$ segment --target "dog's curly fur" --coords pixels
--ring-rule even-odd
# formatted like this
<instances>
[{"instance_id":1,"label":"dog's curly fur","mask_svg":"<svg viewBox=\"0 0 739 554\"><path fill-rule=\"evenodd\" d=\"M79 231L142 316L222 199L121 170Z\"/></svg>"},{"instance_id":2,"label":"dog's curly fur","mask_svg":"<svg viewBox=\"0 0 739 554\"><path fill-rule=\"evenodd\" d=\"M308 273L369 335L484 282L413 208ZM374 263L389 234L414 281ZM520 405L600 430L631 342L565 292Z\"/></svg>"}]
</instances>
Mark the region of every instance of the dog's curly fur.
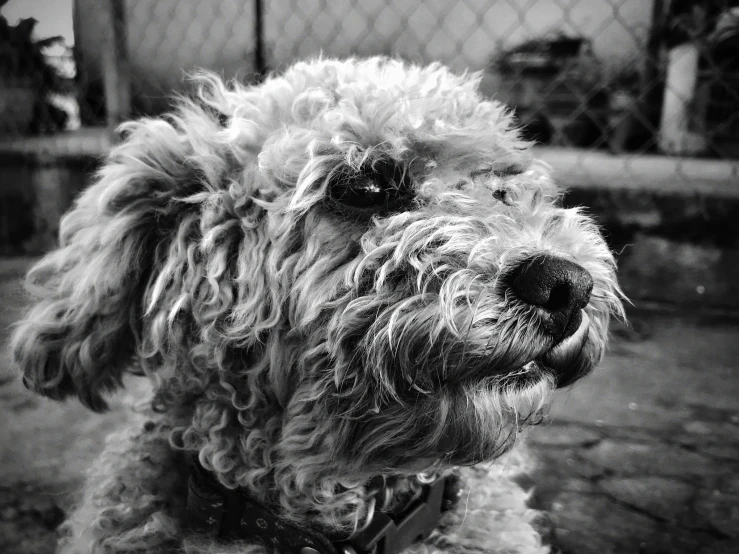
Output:
<instances>
[{"instance_id":1,"label":"dog's curly fur","mask_svg":"<svg viewBox=\"0 0 739 554\"><path fill-rule=\"evenodd\" d=\"M394 479L396 491L417 490L424 480L461 465L467 494L428 541L413 548L429 552L546 552L532 524L537 512L526 508L527 493L509 478L528 464L525 455L500 458L506 463L479 466L508 452L521 428L540 420L552 390L587 373L604 352L609 315L621 312L613 258L593 222L579 210L558 207L558 192L544 168L534 163L506 108L479 96L476 75L456 75L439 65L419 67L388 58L343 61L319 60L301 63L255 87L224 83L211 74L196 76L197 92L169 116L124 124L122 143L113 150L98 177L62 221L59 246L29 272L29 287L38 299L13 333L13 353L27 386L56 400L75 395L92 410L105 410L104 394L120 387L126 373L144 373L155 382L155 397L109 443L91 471L81 505L68 521L65 552L259 552L259 545L227 544L191 534L181 525L184 484L182 452L192 452L228 488L242 487L298 525L305 522L348 535L365 524L375 507L366 483L379 474ZM540 311L513 296L503 278L524 260L544 252L574 261L591 273L595 285L579 331L559 344L541 330ZM383 194L399 202L389 210L353 206L342 194Z\"/></svg>"}]
</instances>

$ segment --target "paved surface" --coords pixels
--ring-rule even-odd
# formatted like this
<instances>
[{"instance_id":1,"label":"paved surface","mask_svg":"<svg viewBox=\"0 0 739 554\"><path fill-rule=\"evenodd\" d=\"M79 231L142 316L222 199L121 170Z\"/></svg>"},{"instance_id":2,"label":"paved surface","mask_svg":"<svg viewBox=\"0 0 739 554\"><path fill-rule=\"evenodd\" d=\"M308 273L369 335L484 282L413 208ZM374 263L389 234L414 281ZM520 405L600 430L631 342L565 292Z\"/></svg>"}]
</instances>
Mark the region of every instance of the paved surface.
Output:
<instances>
[{"instance_id":1,"label":"paved surface","mask_svg":"<svg viewBox=\"0 0 739 554\"><path fill-rule=\"evenodd\" d=\"M638 312L631 315L632 328L616 326L610 354L597 371L571 390L562 391L553 412L553 423L531 431L529 441L541 460L540 469L531 478L536 487L532 502L551 511L556 521L554 542L565 554L603 554L614 553L727 554L739 551L739 323ZM75 403L53 403L27 393L15 379L0 385L0 520L0 554L48 554L53 551L54 530L68 508L84 468L101 447L103 438L124 416L115 407L104 416L90 414ZM0 328L6 338L6 328L17 316L24 303L17 275L27 266L27 259L0 259ZM7 358L0 358L0 381L9 374Z\"/></svg>"},{"instance_id":2,"label":"paved surface","mask_svg":"<svg viewBox=\"0 0 739 554\"><path fill-rule=\"evenodd\" d=\"M590 376L569 391L564 391L553 410L553 424L533 430L530 440L542 461L540 473L534 477L537 503L548 508L557 520L556 543L567 554L648 553L739 553L739 355L739 324L726 321L690 319L644 313L631 316L632 328L616 327L611 349L604 363Z\"/></svg>"},{"instance_id":3,"label":"paved surface","mask_svg":"<svg viewBox=\"0 0 739 554\"><path fill-rule=\"evenodd\" d=\"M22 289L18 275L23 272L31 260L20 258L0 258L0 343L3 347L0 357L0 554L50 554L54 551L55 537L54 530L63 519L65 510L69 509L84 470L102 447L105 435L112 430L123 414L114 408L108 413L102 416L92 414L75 402L61 403L53 402L26 391L15 375L9 375L8 359L4 348L8 335L8 327L18 316L24 304Z\"/></svg>"}]
</instances>

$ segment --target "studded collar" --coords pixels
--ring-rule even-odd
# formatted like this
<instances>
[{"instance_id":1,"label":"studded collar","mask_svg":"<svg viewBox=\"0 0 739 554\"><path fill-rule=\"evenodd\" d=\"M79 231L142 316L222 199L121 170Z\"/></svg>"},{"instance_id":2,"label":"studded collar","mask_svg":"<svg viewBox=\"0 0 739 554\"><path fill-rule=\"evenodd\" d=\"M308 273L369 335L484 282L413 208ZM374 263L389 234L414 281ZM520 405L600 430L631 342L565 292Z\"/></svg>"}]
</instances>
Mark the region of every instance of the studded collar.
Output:
<instances>
[{"instance_id":1,"label":"studded collar","mask_svg":"<svg viewBox=\"0 0 739 554\"><path fill-rule=\"evenodd\" d=\"M188 480L187 523L192 530L224 540L238 540L262 543L272 554L397 554L415 542L427 538L437 526L443 513L453 508L459 495L459 477L453 474L441 477L423 487L420 496L412 501L398 514L390 514L376 509L367 527L343 541L312 528L299 527L281 518L279 514L258 502L243 490L232 490L225 487L195 459L191 463L190 475ZM380 489L380 494L387 494L387 490Z\"/></svg>"}]
</instances>

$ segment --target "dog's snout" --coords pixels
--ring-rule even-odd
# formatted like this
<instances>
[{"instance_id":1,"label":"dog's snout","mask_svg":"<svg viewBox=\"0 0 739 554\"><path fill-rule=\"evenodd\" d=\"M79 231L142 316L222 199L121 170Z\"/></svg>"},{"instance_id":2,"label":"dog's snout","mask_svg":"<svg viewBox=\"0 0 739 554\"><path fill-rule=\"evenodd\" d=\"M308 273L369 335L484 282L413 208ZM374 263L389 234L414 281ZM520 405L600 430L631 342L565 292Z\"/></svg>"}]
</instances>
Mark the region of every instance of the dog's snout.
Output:
<instances>
[{"instance_id":1,"label":"dog's snout","mask_svg":"<svg viewBox=\"0 0 739 554\"><path fill-rule=\"evenodd\" d=\"M546 314L543 322L544 331L560 340L572 335L579 327L582 317L580 310L588 304L593 286L593 279L589 272L579 265L566 259L546 254L539 254L525 260L508 275L507 283L520 301L541 308Z\"/></svg>"}]
</instances>

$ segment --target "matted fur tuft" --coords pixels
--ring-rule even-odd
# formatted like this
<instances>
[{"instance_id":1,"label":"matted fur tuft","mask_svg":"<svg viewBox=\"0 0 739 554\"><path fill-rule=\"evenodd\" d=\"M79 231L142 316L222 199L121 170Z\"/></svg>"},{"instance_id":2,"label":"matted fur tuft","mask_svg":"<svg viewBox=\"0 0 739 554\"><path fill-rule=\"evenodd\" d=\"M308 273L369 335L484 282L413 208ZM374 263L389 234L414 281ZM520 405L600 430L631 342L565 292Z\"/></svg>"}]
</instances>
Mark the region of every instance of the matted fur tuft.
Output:
<instances>
[{"instance_id":1,"label":"matted fur tuft","mask_svg":"<svg viewBox=\"0 0 739 554\"><path fill-rule=\"evenodd\" d=\"M507 108L479 96L476 75L455 75L439 64L421 67L383 58L303 62L255 87L223 82L209 73L194 77L195 93L167 117L129 122L97 178L62 221L61 247L41 260L28 275L35 303L13 334L13 353L27 386L56 399L75 394L92 409L104 409L104 394L119 386L125 371L149 374L156 386L154 406L161 413L172 448L192 454L228 488L243 487L261 501L280 506L283 517L348 535L365 525L375 508L368 482L379 474L394 481L396 495L419 490L423 481L456 468L494 460L510 450L522 429L541 420L554 388L583 376L600 360L606 343L608 318L622 310L613 257L592 221L579 210L559 207L559 193L544 167L534 162ZM580 263L593 277L593 294L577 334L558 345L540 330L541 314L512 296L504 277L527 258L543 252ZM512 542L485 533L484 512L469 512L470 534L461 540L465 518L454 519L447 534L428 543L428 552L466 550L543 552L523 491L507 477L470 469L469 480L517 498L502 526L511 529ZM232 552L245 545L217 546L202 537L186 538L170 508L135 511L123 529L97 533L88 543L115 551L166 550L167 541L182 539L187 552ZM412 189L404 206L385 213L354 212L335 199L334 187L373 175L388 167L394 168L392 186ZM88 503L81 508L79 526L96 526L100 513ZM473 492L466 509L502 512ZM549 370L531 362L545 358Z\"/></svg>"}]
</instances>

